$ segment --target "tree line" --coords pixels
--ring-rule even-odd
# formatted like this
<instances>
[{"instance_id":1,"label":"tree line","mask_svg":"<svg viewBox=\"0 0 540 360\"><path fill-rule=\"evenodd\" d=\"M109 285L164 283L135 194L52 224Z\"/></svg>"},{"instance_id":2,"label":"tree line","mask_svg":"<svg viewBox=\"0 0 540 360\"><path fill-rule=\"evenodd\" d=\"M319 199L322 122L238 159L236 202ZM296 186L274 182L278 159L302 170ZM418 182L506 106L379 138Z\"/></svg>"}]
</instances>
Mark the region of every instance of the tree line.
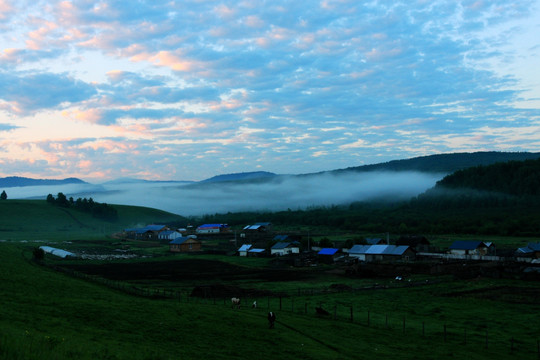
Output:
<instances>
[{"instance_id":1,"label":"tree line","mask_svg":"<svg viewBox=\"0 0 540 360\"><path fill-rule=\"evenodd\" d=\"M274 212L247 212L207 215L198 220L205 222L226 223L232 226L265 221L290 227L321 227L345 231L379 234L389 232L393 234L461 234L519 236L540 236L540 224L537 220L540 216L540 159L538 160L513 161L485 166L480 166L458 171L444 178L433 188L418 196L406 201L352 202L346 205L339 205Z\"/></svg>"},{"instance_id":2,"label":"tree line","mask_svg":"<svg viewBox=\"0 0 540 360\"><path fill-rule=\"evenodd\" d=\"M79 198L75 200L71 197L67 198L66 195L61 192L58 193L56 199L52 194L48 194L46 200L47 202L56 206L67 208L72 208L83 212L90 213L93 217L109 221L114 221L118 219L118 215L117 211L114 207L104 203L95 202L92 198Z\"/></svg>"}]
</instances>

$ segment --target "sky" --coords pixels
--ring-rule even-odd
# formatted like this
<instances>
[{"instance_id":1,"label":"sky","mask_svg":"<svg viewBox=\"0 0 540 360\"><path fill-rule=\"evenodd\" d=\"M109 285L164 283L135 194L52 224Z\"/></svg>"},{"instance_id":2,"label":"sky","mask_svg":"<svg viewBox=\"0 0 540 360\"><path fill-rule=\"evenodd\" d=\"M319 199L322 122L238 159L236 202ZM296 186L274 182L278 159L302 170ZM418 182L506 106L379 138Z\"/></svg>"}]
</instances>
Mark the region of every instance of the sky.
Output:
<instances>
[{"instance_id":1,"label":"sky","mask_svg":"<svg viewBox=\"0 0 540 360\"><path fill-rule=\"evenodd\" d=\"M280 174L303 174L441 153L484 151L540 151L540 1L516 0L441 1L437 0L399 1L240 1L111 1L0 0L0 175L55 179L74 177L95 182L124 177L157 180L201 180L220 174L255 171L268 171Z\"/></svg>"}]
</instances>

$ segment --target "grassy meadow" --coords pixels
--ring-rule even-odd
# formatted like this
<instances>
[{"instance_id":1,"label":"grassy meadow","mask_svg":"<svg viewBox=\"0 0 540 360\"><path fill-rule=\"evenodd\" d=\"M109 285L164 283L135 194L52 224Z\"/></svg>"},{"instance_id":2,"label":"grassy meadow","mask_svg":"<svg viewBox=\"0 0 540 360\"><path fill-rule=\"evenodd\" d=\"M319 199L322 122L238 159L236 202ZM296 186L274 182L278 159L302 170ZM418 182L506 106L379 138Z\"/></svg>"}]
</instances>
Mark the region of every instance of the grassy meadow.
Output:
<instances>
[{"instance_id":1,"label":"grassy meadow","mask_svg":"<svg viewBox=\"0 0 540 360\"><path fill-rule=\"evenodd\" d=\"M159 257L109 261L63 260L46 255L45 264L75 268L86 273L97 272L108 281L92 281L71 276L35 262L32 255L36 239L56 243L56 247L113 249L114 240L106 237L107 226L123 228L139 223L162 222L174 215L136 207L119 208L119 222L115 224L103 222L81 213L68 214L44 203L10 200L0 203L2 238L0 246L0 359L264 359L268 358L293 359L538 359L540 332L540 284L518 280L480 278L459 281L451 276L416 276L401 282L391 279L346 277L340 269L327 265L314 268L298 269L273 264L270 260L208 255L197 256L169 255L163 245L138 250ZM228 300L195 298L187 296L193 287L214 283L267 291L275 295L260 295L244 299L242 309L232 309ZM167 288L184 294L179 298L135 296L110 283L153 289ZM266 316L268 309L277 312L276 329L268 329ZM147 269L145 278L133 277L133 269ZM325 291L335 285L345 286L355 291ZM314 307L323 307L329 315L317 315ZM257 300L259 306L255 310L249 306L252 300Z\"/></svg>"}]
</instances>

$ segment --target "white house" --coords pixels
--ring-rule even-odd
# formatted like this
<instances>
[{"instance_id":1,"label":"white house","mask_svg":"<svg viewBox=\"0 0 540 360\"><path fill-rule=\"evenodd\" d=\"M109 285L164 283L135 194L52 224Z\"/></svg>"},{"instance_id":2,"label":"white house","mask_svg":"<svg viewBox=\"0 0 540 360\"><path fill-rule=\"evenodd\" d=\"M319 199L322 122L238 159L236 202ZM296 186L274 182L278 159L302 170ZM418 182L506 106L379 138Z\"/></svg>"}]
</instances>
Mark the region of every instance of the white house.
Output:
<instances>
[{"instance_id":1,"label":"white house","mask_svg":"<svg viewBox=\"0 0 540 360\"><path fill-rule=\"evenodd\" d=\"M182 233L172 230L165 230L167 231L163 231L158 234L158 239L161 240L173 240L177 238L182 237Z\"/></svg>"},{"instance_id":2,"label":"white house","mask_svg":"<svg viewBox=\"0 0 540 360\"><path fill-rule=\"evenodd\" d=\"M239 256L244 256L244 257L248 255L248 251L252 248L252 245L250 244L243 244L238 250Z\"/></svg>"},{"instance_id":3,"label":"white house","mask_svg":"<svg viewBox=\"0 0 540 360\"><path fill-rule=\"evenodd\" d=\"M271 249L271 255L278 255L278 256L296 253L296 254L300 252L299 242L277 242Z\"/></svg>"}]
</instances>

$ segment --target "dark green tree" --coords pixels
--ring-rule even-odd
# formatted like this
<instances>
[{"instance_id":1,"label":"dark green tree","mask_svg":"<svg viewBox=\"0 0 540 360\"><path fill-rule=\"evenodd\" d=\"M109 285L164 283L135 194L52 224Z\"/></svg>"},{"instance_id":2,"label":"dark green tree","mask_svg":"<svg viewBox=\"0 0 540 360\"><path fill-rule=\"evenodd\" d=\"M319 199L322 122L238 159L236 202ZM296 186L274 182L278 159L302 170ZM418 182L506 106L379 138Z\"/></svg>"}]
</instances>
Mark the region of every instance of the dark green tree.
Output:
<instances>
[{"instance_id":1,"label":"dark green tree","mask_svg":"<svg viewBox=\"0 0 540 360\"><path fill-rule=\"evenodd\" d=\"M4 189L0 195L0 200L6 200L7 198L7 194Z\"/></svg>"}]
</instances>

